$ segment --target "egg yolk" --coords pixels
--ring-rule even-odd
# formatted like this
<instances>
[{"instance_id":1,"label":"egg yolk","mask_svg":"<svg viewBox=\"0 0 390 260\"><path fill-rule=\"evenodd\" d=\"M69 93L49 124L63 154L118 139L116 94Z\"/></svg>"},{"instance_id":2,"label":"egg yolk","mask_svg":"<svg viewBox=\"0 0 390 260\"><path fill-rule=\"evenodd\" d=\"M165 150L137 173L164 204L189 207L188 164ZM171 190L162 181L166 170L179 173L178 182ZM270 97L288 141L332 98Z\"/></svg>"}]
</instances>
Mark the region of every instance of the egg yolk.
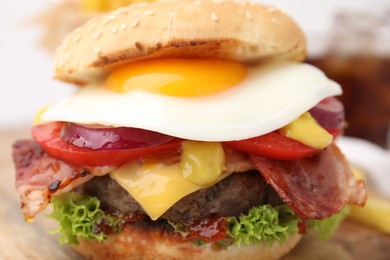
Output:
<instances>
[{"instance_id":1,"label":"egg yolk","mask_svg":"<svg viewBox=\"0 0 390 260\"><path fill-rule=\"evenodd\" d=\"M240 81L244 79L247 73L247 69L245 65L236 62L219 60L201 59L161 59L157 60L151 60L128 64L114 70L108 77L106 81L106 86L111 90L118 92L130 92L134 90L140 90L172 96L181 97L193 97L214 94L225 90L237 85Z\"/></svg>"}]
</instances>

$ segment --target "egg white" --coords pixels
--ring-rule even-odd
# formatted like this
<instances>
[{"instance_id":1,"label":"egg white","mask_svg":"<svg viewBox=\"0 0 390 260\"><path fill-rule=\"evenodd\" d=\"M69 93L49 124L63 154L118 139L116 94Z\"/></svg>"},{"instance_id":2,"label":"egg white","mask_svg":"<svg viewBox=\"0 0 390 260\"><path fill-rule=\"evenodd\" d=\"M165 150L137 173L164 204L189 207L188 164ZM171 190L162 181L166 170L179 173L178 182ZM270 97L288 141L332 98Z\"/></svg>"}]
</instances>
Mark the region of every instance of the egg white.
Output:
<instances>
[{"instance_id":1,"label":"egg white","mask_svg":"<svg viewBox=\"0 0 390 260\"><path fill-rule=\"evenodd\" d=\"M238 85L220 93L202 97L175 97L142 91L138 89L127 93L121 93L113 92L102 85L92 85L81 88L76 92L58 103L48 107L41 117L45 121L62 121L83 124L100 125L116 127L122 126L146 129L186 139L204 141L228 141L245 139L261 135L283 127L314 106L324 98L341 94L341 87L336 83L328 79L322 71L308 64L285 63L276 65L250 67L247 77Z\"/></svg>"}]
</instances>

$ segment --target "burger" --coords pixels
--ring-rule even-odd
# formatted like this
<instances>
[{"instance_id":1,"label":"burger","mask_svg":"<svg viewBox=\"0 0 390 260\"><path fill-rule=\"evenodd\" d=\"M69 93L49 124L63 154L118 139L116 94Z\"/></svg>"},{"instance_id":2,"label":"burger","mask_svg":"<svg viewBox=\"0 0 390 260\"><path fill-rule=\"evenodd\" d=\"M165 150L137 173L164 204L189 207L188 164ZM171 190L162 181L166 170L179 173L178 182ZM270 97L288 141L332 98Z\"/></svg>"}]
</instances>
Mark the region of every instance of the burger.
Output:
<instances>
[{"instance_id":1,"label":"burger","mask_svg":"<svg viewBox=\"0 0 390 260\"><path fill-rule=\"evenodd\" d=\"M92 259L277 259L293 248L308 230L315 230L319 236L329 236L348 212L348 204L363 205L367 199L364 182L355 179L348 163L334 142L344 129L343 105L334 97L341 94L340 86L326 77L319 69L301 62L305 58L306 44L304 34L294 21L281 11L269 6L239 1L181 0L134 4L94 18L68 35L55 53L55 78L81 86L73 94L55 104L47 106L37 113L32 131L32 140L17 141L12 147L16 171L16 188L20 195L22 211L26 220L30 221L50 204L53 208L50 216L59 222L60 243L70 243L80 254Z\"/></svg>"}]
</instances>

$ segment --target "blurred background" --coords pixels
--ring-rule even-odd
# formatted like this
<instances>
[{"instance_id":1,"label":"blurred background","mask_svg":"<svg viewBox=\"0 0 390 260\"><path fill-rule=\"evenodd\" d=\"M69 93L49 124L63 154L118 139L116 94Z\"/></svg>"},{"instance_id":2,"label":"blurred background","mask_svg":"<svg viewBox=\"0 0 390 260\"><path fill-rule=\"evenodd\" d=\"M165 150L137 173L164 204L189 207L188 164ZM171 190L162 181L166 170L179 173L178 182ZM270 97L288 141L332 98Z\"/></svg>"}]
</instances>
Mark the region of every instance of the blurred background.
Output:
<instances>
[{"instance_id":1,"label":"blurred background","mask_svg":"<svg viewBox=\"0 0 390 260\"><path fill-rule=\"evenodd\" d=\"M308 62L322 68L328 76L342 84L345 92L341 98L346 107L346 114L349 125L346 131L347 135L363 138L386 148L390 148L390 0L357 0L353 1L327 0L308 1L300 0L251 0L255 2L267 3L284 10L298 22L308 36L309 49ZM51 0L29 1L15 0L6 2L6 8L2 8L0 28L2 32L0 54L2 58L1 67L2 82L0 86L0 129L12 129L29 127L36 112L43 106L55 102L76 89L72 86L53 80L52 57L53 50L63 36L72 28L105 9L111 9L130 1L128 0Z\"/></svg>"},{"instance_id":2,"label":"blurred background","mask_svg":"<svg viewBox=\"0 0 390 260\"><path fill-rule=\"evenodd\" d=\"M347 135L360 138L340 138L336 141L350 162L359 169L366 178L369 189L369 200L358 221L380 228L389 233L388 225L390 189L390 30L390 0L251 0L269 4L282 9L296 20L308 37L309 50L307 62L314 64L324 70L328 76L342 84L345 93L340 98L345 104L347 120L349 124L346 130ZM58 245L56 240L46 232L56 226L41 215L36 221L34 225L27 225L22 218L19 208L19 200L14 185L14 172L11 155L11 144L17 139L28 137L34 116L43 106L56 102L77 89L75 86L52 80L53 71L52 64L54 50L64 35L87 19L100 13L135 0L14 0L4 1L0 13L0 67L0 143L4 145L0 151L0 218L2 222L0 238L0 259L43 259L42 256L59 259L78 259L75 254ZM336 254L343 244L362 253L363 260L368 253L372 259L377 259L374 254L383 252L383 259L388 259L388 235L379 236L362 228L347 232L355 235L346 237L346 243L335 239L323 248ZM376 243L378 250L367 250L367 245L371 246ZM380 199L376 192L386 195L387 199ZM315 246L319 245L313 240Z\"/></svg>"}]
</instances>

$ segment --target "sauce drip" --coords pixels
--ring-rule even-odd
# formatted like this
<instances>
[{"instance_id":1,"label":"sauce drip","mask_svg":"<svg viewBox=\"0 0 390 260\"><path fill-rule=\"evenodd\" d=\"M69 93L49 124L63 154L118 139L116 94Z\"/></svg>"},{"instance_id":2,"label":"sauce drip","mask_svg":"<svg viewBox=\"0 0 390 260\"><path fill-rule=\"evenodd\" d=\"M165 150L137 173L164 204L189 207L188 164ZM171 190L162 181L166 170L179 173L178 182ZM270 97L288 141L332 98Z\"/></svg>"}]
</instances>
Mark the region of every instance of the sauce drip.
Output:
<instances>
[{"instance_id":1,"label":"sauce drip","mask_svg":"<svg viewBox=\"0 0 390 260\"><path fill-rule=\"evenodd\" d=\"M199 219L194 221L192 221L187 224L186 225L188 233L189 233L186 239L195 241L200 240L208 242L213 242L224 239L228 237L227 232L227 224L226 217L216 216L211 217Z\"/></svg>"},{"instance_id":2,"label":"sauce drip","mask_svg":"<svg viewBox=\"0 0 390 260\"><path fill-rule=\"evenodd\" d=\"M138 228L145 228L145 231L150 232L161 225L161 228L166 231L171 232L172 238L181 239L188 241L194 241L214 242L228 238L226 217L220 216L214 216L193 220L183 223L187 236L183 237L179 234L169 229L169 231L165 229L167 225L165 221L161 222L156 221L151 222L148 216L144 214L138 214L134 213L130 214L122 214L118 212L105 212L111 216L117 218L121 223L115 230L104 221L97 226L95 232L98 233L102 232L106 235L113 233L120 232L124 225L131 225L136 224Z\"/></svg>"}]
</instances>

